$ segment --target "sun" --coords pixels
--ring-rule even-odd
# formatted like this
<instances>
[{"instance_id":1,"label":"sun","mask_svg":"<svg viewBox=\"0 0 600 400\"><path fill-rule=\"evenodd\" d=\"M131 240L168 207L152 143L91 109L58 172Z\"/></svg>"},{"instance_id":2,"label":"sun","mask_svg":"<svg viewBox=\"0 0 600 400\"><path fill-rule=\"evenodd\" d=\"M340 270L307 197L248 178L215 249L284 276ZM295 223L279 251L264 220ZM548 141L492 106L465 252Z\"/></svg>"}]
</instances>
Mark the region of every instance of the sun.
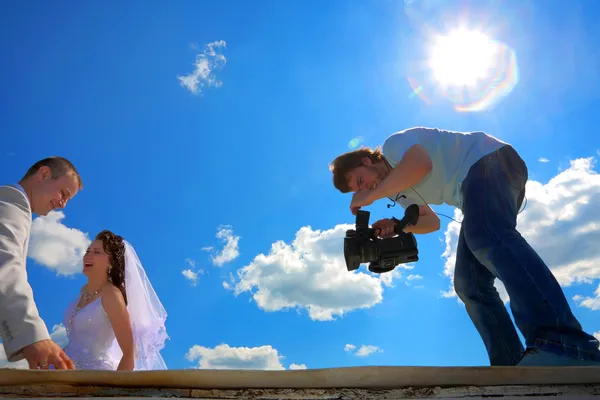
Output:
<instances>
[{"instance_id":1,"label":"sun","mask_svg":"<svg viewBox=\"0 0 600 400\"><path fill-rule=\"evenodd\" d=\"M497 52L497 44L484 34L478 31L463 29L459 29L443 36L438 36L430 50L428 65L432 71L434 79L444 86L474 86L478 80L484 79L489 75L494 64L494 59Z\"/></svg>"}]
</instances>

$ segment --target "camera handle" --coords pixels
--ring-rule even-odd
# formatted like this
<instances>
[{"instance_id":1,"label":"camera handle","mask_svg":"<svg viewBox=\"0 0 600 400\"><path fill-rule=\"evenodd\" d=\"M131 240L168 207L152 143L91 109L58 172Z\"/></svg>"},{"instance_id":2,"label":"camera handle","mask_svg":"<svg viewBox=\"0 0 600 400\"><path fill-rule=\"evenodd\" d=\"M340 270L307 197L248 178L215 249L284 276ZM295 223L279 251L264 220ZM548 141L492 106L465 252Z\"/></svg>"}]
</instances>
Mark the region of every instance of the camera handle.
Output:
<instances>
[{"instance_id":1,"label":"camera handle","mask_svg":"<svg viewBox=\"0 0 600 400\"><path fill-rule=\"evenodd\" d=\"M393 231L397 234L401 234L401 233L405 227L410 225L414 225L418 222L419 212L419 206L416 204L412 204L406 208L404 216L401 220L399 220L393 217L392 218L396 223Z\"/></svg>"}]
</instances>

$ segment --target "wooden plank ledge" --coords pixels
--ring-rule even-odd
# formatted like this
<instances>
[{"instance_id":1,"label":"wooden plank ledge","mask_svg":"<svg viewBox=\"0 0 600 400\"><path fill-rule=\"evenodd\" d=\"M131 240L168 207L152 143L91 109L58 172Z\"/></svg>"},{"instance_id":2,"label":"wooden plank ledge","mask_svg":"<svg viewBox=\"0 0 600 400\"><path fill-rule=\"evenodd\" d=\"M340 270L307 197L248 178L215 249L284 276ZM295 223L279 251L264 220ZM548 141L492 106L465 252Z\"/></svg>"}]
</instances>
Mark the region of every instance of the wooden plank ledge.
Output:
<instances>
[{"instance_id":1,"label":"wooden plank ledge","mask_svg":"<svg viewBox=\"0 0 600 400\"><path fill-rule=\"evenodd\" d=\"M131 372L109 371L45 371L6 369L0 372L0 386L55 384L82 386L105 386L127 388L220 389L314 389L351 388L376 390L415 387L497 386L516 385L600 385L600 367L411 367L375 366L373 367L353 367L318 369L274 371L264 370L198 370L139 371Z\"/></svg>"},{"instance_id":2,"label":"wooden plank ledge","mask_svg":"<svg viewBox=\"0 0 600 400\"><path fill-rule=\"evenodd\" d=\"M389 400L412 399L482 400L497 399L550 398L556 400L579 398L588 399L600 397L600 385L544 385L498 386L478 386L443 388L438 387L428 388L410 388L381 390L359 389L219 389L174 389L128 388L88 386L53 385L34 385L30 386L0 386L0 398L25 399L59 399L84 400L92 398L99 400L158 400L168 398L186 400L330 400Z\"/></svg>"}]
</instances>

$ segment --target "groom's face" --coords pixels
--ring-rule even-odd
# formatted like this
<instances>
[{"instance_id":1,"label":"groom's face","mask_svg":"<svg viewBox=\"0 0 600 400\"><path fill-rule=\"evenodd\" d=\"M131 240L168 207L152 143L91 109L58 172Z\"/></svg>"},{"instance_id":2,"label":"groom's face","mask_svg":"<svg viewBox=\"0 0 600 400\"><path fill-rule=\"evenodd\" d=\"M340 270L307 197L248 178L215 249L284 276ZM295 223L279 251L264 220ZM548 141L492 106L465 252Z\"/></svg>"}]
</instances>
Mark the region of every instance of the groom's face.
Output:
<instances>
[{"instance_id":1,"label":"groom's face","mask_svg":"<svg viewBox=\"0 0 600 400\"><path fill-rule=\"evenodd\" d=\"M32 195L32 208L34 213L43 216L54 210L65 208L67 203L77 194L79 187L79 183L77 177L69 173L53 179L49 167L41 167L36 177L37 184L34 189Z\"/></svg>"}]
</instances>

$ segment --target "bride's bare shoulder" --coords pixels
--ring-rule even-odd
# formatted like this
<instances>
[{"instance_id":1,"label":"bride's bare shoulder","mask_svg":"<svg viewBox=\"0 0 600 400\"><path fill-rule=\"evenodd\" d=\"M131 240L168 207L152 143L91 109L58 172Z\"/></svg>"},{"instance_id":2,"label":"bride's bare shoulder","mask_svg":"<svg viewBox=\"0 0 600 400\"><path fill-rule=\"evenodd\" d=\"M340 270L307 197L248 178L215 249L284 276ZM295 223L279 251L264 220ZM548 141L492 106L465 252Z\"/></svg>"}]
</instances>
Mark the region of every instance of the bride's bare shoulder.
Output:
<instances>
[{"instance_id":1,"label":"bride's bare shoulder","mask_svg":"<svg viewBox=\"0 0 600 400\"><path fill-rule=\"evenodd\" d=\"M110 302L120 302L124 300L121 292L119 288L113 284L109 282L102 287L101 292L102 297L107 299Z\"/></svg>"}]
</instances>

